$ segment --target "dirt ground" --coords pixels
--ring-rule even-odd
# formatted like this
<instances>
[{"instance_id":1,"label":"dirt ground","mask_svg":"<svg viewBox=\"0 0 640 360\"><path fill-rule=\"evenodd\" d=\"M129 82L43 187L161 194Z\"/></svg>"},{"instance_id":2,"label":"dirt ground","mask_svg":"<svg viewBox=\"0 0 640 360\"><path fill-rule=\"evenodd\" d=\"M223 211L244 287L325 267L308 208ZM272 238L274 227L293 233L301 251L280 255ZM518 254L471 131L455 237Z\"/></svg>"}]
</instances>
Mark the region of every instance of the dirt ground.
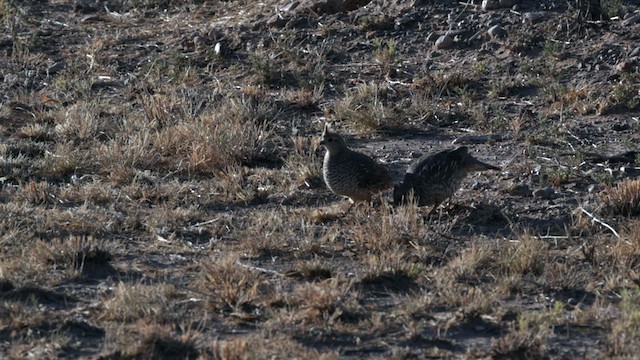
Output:
<instances>
[{"instance_id":1,"label":"dirt ground","mask_svg":"<svg viewBox=\"0 0 640 360\"><path fill-rule=\"evenodd\" d=\"M482 1L373 0L369 1L180 1L166 0L68 1L0 1L0 72L0 345L1 358L184 359L335 358L636 358L640 352L640 192L638 144L640 140L640 3L633 1ZM321 166L324 150L317 142L325 122L330 122L352 148L372 156L401 181L408 165L423 154L463 145L476 157L502 170L468 175L459 191L430 218L428 208L390 205L390 192L345 214L347 200L331 193L322 182Z\"/></svg>"}]
</instances>

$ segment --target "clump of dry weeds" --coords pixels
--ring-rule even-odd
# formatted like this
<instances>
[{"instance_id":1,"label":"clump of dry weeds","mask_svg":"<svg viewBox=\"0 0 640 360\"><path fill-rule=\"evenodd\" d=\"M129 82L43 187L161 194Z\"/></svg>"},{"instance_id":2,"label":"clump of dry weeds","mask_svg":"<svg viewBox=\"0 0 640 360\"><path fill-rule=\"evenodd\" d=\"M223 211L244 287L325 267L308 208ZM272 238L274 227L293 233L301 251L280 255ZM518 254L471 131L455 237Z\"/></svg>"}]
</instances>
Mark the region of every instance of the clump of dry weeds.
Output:
<instances>
[{"instance_id":1,"label":"clump of dry weeds","mask_svg":"<svg viewBox=\"0 0 640 360\"><path fill-rule=\"evenodd\" d=\"M614 187L611 187L601 193L600 197L607 209L615 215L620 215L630 217L640 213L640 179L624 179Z\"/></svg>"}]
</instances>

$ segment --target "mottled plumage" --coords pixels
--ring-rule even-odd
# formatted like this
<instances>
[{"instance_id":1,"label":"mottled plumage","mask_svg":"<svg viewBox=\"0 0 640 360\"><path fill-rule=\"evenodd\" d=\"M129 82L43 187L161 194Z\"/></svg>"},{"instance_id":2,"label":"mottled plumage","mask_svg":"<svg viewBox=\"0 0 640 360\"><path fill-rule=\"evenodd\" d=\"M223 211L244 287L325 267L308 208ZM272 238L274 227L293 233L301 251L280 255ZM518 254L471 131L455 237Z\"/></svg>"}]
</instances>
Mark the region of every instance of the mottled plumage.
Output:
<instances>
[{"instance_id":1,"label":"mottled plumage","mask_svg":"<svg viewBox=\"0 0 640 360\"><path fill-rule=\"evenodd\" d=\"M393 186L393 179L385 167L366 155L352 150L347 147L341 136L331 131L326 124L319 143L326 148L323 164L323 177L328 188L336 194L348 197L352 203L359 201L370 201L373 195Z\"/></svg>"},{"instance_id":2,"label":"mottled plumage","mask_svg":"<svg viewBox=\"0 0 640 360\"><path fill-rule=\"evenodd\" d=\"M480 161L476 159L468 153L468 148L463 146L455 149L446 150L433 154L424 155L409 166L403 182L394 188L394 203L400 204L406 201L412 191L415 200L419 206L434 205L431 213L443 202L454 194L460 187L462 182L468 173L477 171L492 170L500 170L499 168Z\"/></svg>"}]
</instances>

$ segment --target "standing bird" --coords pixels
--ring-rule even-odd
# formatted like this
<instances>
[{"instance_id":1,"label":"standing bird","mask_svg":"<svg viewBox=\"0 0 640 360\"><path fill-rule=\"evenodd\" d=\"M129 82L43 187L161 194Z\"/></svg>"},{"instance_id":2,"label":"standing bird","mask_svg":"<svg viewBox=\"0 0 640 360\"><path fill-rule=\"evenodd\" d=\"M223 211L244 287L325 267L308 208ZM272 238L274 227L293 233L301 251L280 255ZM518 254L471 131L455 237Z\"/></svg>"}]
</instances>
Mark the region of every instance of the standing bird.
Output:
<instances>
[{"instance_id":1,"label":"standing bird","mask_svg":"<svg viewBox=\"0 0 640 360\"><path fill-rule=\"evenodd\" d=\"M347 211L348 212L357 201L371 201L372 195L393 187L393 179L385 167L366 155L349 149L340 135L331 131L326 123L319 143L326 148L323 164L323 177L328 188L335 194L348 197L351 203Z\"/></svg>"},{"instance_id":2,"label":"standing bird","mask_svg":"<svg viewBox=\"0 0 640 360\"><path fill-rule=\"evenodd\" d=\"M394 204L400 204L407 201L411 191L418 206L434 205L428 216L431 216L440 204L452 196L460 187L463 180L467 174L475 171L496 170L500 172L500 168L481 162L469 154L467 147L463 146L455 149L449 149L433 154L423 156L409 166L406 172L404 181L394 187Z\"/></svg>"}]
</instances>

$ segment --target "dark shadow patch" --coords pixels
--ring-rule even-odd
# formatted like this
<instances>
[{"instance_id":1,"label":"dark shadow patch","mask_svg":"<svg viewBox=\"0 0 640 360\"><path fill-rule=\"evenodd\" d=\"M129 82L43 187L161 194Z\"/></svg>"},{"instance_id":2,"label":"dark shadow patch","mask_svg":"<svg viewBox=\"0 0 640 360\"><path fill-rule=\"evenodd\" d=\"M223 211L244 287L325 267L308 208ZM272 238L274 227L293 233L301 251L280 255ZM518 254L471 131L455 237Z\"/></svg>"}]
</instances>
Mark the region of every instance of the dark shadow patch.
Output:
<instances>
[{"instance_id":1,"label":"dark shadow patch","mask_svg":"<svg viewBox=\"0 0 640 360\"><path fill-rule=\"evenodd\" d=\"M346 356L352 356L365 357L365 355L372 355L386 353L386 348L373 345L366 343L372 340L370 336L363 334L343 332L332 332L326 333L322 332L318 333L315 331L307 331L306 333L293 335L292 338L305 346L311 347L322 350L334 350L338 348L342 349L341 355Z\"/></svg>"},{"instance_id":2,"label":"dark shadow patch","mask_svg":"<svg viewBox=\"0 0 640 360\"><path fill-rule=\"evenodd\" d=\"M389 295L390 293L403 294L408 294L418 289L419 287L414 278L402 271L397 271L391 272L384 272L378 275L367 276L360 281L359 285L362 289L373 293L377 295Z\"/></svg>"},{"instance_id":3,"label":"dark shadow patch","mask_svg":"<svg viewBox=\"0 0 640 360\"><path fill-rule=\"evenodd\" d=\"M321 267L303 267L300 269L293 269L286 272L284 276L291 278L302 281L316 282L328 279L332 277L332 273L330 269L325 268Z\"/></svg>"},{"instance_id":4,"label":"dark shadow patch","mask_svg":"<svg viewBox=\"0 0 640 360\"><path fill-rule=\"evenodd\" d=\"M495 323L489 322L483 319L479 313L468 313L463 315L462 319L455 325L450 327L447 331L447 336L452 339L457 340L464 340L482 337L494 338L502 335L502 327Z\"/></svg>"},{"instance_id":5,"label":"dark shadow patch","mask_svg":"<svg viewBox=\"0 0 640 360\"><path fill-rule=\"evenodd\" d=\"M404 345L414 349L419 348L435 348L451 352L464 350L464 348L456 345L453 341L439 337L430 337L419 334L410 338Z\"/></svg>"},{"instance_id":6,"label":"dark shadow patch","mask_svg":"<svg viewBox=\"0 0 640 360\"><path fill-rule=\"evenodd\" d=\"M556 289L545 292L558 301L568 304L574 304L578 303L589 306L593 305L597 298L595 294L580 288L563 288L559 289Z\"/></svg>"},{"instance_id":7,"label":"dark shadow patch","mask_svg":"<svg viewBox=\"0 0 640 360\"><path fill-rule=\"evenodd\" d=\"M92 325L84 321L67 320L62 326L61 329L70 335L78 339L83 339L84 342L88 338L103 338L106 332L101 328Z\"/></svg>"},{"instance_id":8,"label":"dark shadow patch","mask_svg":"<svg viewBox=\"0 0 640 360\"><path fill-rule=\"evenodd\" d=\"M11 291L15 289L15 286L9 280L5 279L0 279L0 296L3 292L4 293Z\"/></svg>"},{"instance_id":9,"label":"dark shadow patch","mask_svg":"<svg viewBox=\"0 0 640 360\"><path fill-rule=\"evenodd\" d=\"M62 294L34 286L26 286L9 291L0 295L0 299L3 299L23 302L30 301L34 301L39 304L48 305L57 305L74 303L78 300L74 297L66 294Z\"/></svg>"}]
</instances>

